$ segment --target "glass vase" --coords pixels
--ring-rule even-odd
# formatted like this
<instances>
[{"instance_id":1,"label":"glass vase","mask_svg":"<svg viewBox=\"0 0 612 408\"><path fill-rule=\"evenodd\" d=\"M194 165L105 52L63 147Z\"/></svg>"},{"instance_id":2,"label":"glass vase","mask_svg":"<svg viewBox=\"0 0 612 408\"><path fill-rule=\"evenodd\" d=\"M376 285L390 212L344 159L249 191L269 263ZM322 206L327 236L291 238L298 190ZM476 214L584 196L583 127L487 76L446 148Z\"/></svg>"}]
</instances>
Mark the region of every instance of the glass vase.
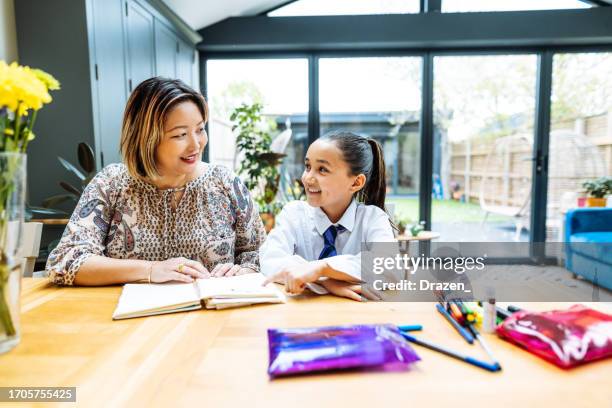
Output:
<instances>
[{"instance_id":1,"label":"glass vase","mask_svg":"<svg viewBox=\"0 0 612 408\"><path fill-rule=\"evenodd\" d=\"M23 226L26 173L26 154L1 152L0 157L0 354L8 352L20 342L20 297L22 270L22 257L20 253Z\"/></svg>"}]
</instances>

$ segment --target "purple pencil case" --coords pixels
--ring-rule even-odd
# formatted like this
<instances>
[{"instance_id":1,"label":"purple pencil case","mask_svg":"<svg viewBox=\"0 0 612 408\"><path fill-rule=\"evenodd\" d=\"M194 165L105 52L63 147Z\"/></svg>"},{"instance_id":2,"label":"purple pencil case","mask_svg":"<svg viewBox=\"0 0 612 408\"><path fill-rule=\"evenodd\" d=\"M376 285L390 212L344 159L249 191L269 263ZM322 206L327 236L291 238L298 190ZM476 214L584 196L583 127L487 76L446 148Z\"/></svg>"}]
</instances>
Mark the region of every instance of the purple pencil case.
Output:
<instances>
[{"instance_id":1,"label":"purple pencil case","mask_svg":"<svg viewBox=\"0 0 612 408\"><path fill-rule=\"evenodd\" d=\"M309 328L274 329L268 329L269 351L269 365L268 372L271 377L275 377L333 370L364 368L377 369L385 371L406 370L411 363L421 360L408 342L403 338L396 326L388 324L358 325Z\"/></svg>"}]
</instances>

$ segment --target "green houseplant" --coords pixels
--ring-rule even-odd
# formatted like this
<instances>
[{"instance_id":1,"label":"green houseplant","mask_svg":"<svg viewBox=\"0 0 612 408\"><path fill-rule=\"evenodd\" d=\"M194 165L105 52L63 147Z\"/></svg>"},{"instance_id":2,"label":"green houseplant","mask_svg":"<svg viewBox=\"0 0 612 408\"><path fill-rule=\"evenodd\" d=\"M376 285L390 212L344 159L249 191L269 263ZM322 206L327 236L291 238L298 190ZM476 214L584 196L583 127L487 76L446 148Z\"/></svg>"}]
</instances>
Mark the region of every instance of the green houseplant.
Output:
<instances>
[{"instance_id":1,"label":"green houseplant","mask_svg":"<svg viewBox=\"0 0 612 408\"><path fill-rule=\"evenodd\" d=\"M395 218L395 225L397 228L397 233L400 235L404 235L406 232L407 228L411 225L412 221L412 219L411 218L401 214L397 214Z\"/></svg>"},{"instance_id":2,"label":"green houseplant","mask_svg":"<svg viewBox=\"0 0 612 408\"><path fill-rule=\"evenodd\" d=\"M393 227L397 229L397 233L401 236L405 236L408 232L411 237L417 237L422 230L423 232L425 223L424 221L418 222L414 222L412 218L403 214L399 213L395 215Z\"/></svg>"},{"instance_id":3,"label":"green houseplant","mask_svg":"<svg viewBox=\"0 0 612 408\"><path fill-rule=\"evenodd\" d=\"M237 173L243 177L246 186L252 193L255 201L258 205L261 216L268 233L274 225L274 216L281 210L281 204L275 201L279 189L280 177L278 166L285 155L271 151L272 138L271 133L271 125L267 123L262 116L262 104L255 103L251 105L243 104L232 112L230 119L234 124L232 130L237 132L236 144L237 150L244 155Z\"/></svg>"},{"instance_id":4,"label":"green houseplant","mask_svg":"<svg viewBox=\"0 0 612 408\"><path fill-rule=\"evenodd\" d=\"M588 196L586 202L588 207L605 207L606 200L606 196L612 193L612 178L608 177L603 177L596 179L587 181L582 184Z\"/></svg>"},{"instance_id":5,"label":"green houseplant","mask_svg":"<svg viewBox=\"0 0 612 408\"><path fill-rule=\"evenodd\" d=\"M42 71L13 63L9 65L0 60L0 353L8 351L17 345L20 338L19 315L19 301L21 281L21 261L19 254L22 227L25 210L26 148L35 137L32 129L36 120L38 110L52 101L49 91L59 89L59 82L50 75Z\"/></svg>"}]
</instances>

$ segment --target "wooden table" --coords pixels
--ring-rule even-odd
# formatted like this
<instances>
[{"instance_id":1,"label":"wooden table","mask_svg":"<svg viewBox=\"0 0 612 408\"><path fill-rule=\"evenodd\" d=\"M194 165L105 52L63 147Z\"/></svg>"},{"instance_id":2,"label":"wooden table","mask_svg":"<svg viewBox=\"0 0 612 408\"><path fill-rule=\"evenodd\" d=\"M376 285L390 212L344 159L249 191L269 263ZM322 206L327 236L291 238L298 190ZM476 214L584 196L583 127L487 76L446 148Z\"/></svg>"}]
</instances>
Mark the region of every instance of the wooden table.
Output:
<instances>
[{"instance_id":1,"label":"wooden table","mask_svg":"<svg viewBox=\"0 0 612 408\"><path fill-rule=\"evenodd\" d=\"M486 335L503 368L501 373L490 373L422 348L415 347L422 359L411 371L398 373L338 373L269 380L266 372L268 360L266 329L270 327L299 327L356 323L424 324L424 330L419 336L476 356L485 357L479 346L466 344L437 313L431 303L361 303L328 296L303 296L284 305L269 305L222 311L199 311L119 321L110 320L121 288L60 288L49 285L44 279L24 279L22 310L22 342L15 350L0 357L0 386L76 386L78 406L122 407L148 406L269 407L349 407L488 406L580 407L612 407L612 360L598 362L569 371L564 371L492 335ZM529 309L545 309L567 305L555 304L529 304ZM64 402L58 406L73 406Z\"/></svg>"},{"instance_id":2,"label":"wooden table","mask_svg":"<svg viewBox=\"0 0 612 408\"><path fill-rule=\"evenodd\" d=\"M440 233L432 231L421 231L415 236L411 235L413 234L406 233L398 235L396 239L401 242L402 241L429 241L440 237Z\"/></svg>"},{"instance_id":3,"label":"wooden table","mask_svg":"<svg viewBox=\"0 0 612 408\"><path fill-rule=\"evenodd\" d=\"M423 243L427 245L431 241L440 237L440 233L432 231L428 231L424 230L426 231L421 231L415 236L408 232L403 234L398 235L396 238L399 243L400 252L407 253L409 252L409 246L411 242L416 242ZM418 251L422 249L417 248Z\"/></svg>"}]
</instances>

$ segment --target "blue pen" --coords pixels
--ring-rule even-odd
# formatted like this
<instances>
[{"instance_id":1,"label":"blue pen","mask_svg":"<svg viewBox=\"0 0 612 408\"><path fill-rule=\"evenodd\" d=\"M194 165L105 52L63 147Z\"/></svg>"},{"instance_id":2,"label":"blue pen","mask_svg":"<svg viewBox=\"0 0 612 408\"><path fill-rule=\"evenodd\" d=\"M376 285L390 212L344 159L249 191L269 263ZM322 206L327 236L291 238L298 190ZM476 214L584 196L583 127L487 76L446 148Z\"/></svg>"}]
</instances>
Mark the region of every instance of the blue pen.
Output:
<instances>
[{"instance_id":1,"label":"blue pen","mask_svg":"<svg viewBox=\"0 0 612 408\"><path fill-rule=\"evenodd\" d=\"M468 327L474 336L479 342L489 357L494 363L499 365L499 363L495 357L482 336L473 325L469 325ZM501 366L500 364L500 368L501 370Z\"/></svg>"},{"instance_id":2,"label":"blue pen","mask_svg":"<svg viewBox=\"0 0 612 408\"><path fill-rule=\"evenodd\" d=\"M460 325L440 304L436 304L436 307L440 314L442 314L449 322L462 336L469 344L473 344L474 340L473 335Z\"/></svg>"},{"instance_id":3,"label":"blue pen","mask_svg":"<svg viewBox=\"0 0 612 408\"><path fill-rule=\"evenodd\" d=\"M410 342L433 350L475 366L493 372L500 371L501 367L498 363L490 364L477 359L460 354L443 347L434 344L424 340L418 339L406 333L402 333L403 337Z\"/></svg>"},{"instance_id":4,"label":"blue pen","mask_svg":"<svg viewBox=\"0 0 612 408\"><path fill-rule=\"evenodd\" d=\"M399 325L397 326L400 331L421 331L422 329L422 325Z\"/></svg>"}]
</instances>

